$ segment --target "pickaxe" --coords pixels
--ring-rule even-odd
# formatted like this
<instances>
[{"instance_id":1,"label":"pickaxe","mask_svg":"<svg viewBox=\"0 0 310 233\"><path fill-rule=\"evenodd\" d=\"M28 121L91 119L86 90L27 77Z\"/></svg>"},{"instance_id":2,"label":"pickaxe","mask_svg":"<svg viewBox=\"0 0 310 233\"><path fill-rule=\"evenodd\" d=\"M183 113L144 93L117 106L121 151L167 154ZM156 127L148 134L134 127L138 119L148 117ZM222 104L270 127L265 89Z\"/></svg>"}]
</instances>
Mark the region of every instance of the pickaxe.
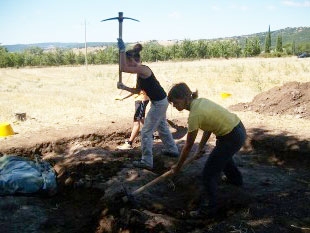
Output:
<instances>
[{"instance_id":1,"label":"pickaxe","mask_svg":"<svg viewBox=\"0 0 310 233\"><path fill-rule=\"evenodd\" d=\"M118 20L119 22L119 38L122 39L122 24L124 19L128 19L133 20L139 22L139 20L127 17L123 17L123 12L119 12L119 16L118 17L110 18L102 20L101 21L101 22L111 20ZM122 74L120 66L120 50L119 52L119 83L122 83Z\"/></svg>"}]
</instances>

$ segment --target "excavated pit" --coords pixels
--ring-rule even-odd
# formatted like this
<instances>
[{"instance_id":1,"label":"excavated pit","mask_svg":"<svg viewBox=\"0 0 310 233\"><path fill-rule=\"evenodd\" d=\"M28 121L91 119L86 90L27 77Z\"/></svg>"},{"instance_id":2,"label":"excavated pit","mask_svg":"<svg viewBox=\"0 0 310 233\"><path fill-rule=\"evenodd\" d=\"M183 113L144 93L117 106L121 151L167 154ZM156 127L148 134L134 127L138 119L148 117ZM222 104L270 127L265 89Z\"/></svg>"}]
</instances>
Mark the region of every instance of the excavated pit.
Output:
<instances>
[{"instance_id":1,"label":"excavated pit","mask_svg":"<svg viewBox=\"0 0 310 233\"><path fill-rule=\"evenodd\" d=\"M1 197L0 208L0 232L11 233L64 232L69 233L138 232L185 232L254 232L258 233L273 232L310 232L310 171L309 142L308 137L297 137L288 132L260 127L247 127L248 139L242 150L235 158L244 178L244 187L240 190L221 181L219 188L219 198L221 205L221 214L215 217L199 220L189 218L188 213L197 206L201 173L206 157L193 162L176 176L158 183L127 201L125 197L168 170L177 160L160 155L162 144L159 140L154 142L154 170L135 169L132 165L132 161L141 157L139 139L136 143L136 148L129 151L117 151L116 147L129 137L131 127L125 127L119 122L117 127L110 128L100 133L94 133L73 137L41 142L34 145L9 147L0 151L0 155L9 154L32 158L38 155L52 164L57 174L58 192L55 196L47 197L39 194L25 196L19 195ZM309 82L304 84L293 82L260 94L250 103L241 103L230 108L236 111L252 111L269 115L292 114L298 119L309 119ZM183 147L186 130L186 121L173 120L169 122L178 146ZM208 151L212 149L215 138L211 138Z\"/></svg>"},{"instance_id":2,"label":"excavated pit","mask_svg":"<svg viewBox=\"0 0 310 233\"><path fill-rule=\"evenodd\" d=\"M176 159L159 155L163 145L159 140L154 142L154 170L136 169L131 165L133 160L140 158L141 154L139 147L129 151L119 151L115 148L123 142L123 138L129 136L129 131L101 135L97 134L86 135L76 138L66 139L38 144L28 148L12 148L4 154L14 154L31 158L38 153L43 159L51 163L57 173L58 189L58 195L47 197L39 195L21 196L4 196L0 205L0 226L1 232L106 232L205 232L208 228L212 232L228 232L240 227L258 232L265 232L271 230L275 232L291 232L301 226L309 224L309 215L306 203L310 203L309 171L301 166L289 166L288 160L283 157L283 146L278 146L282 151L277 154L282 156L275 160L276 150L269 150L266 141L270 135L260 132L257 138L257 129L249 130L249 138L243 150L236 156L236 160L244 175L245 185L244 189L239 189L222 182L219 189L219 197L222 204L221 214L214 218L199 220L189 218L188 213L197 206L200 174L206 157L200 159L190 164L177 176L160 182L135 196L134 200L126 200L126 196L155 178L169 169ZM182 134L177 137L177 144L181 147L184 142L184 127L181 123L178 128L183 129ZM274 139L274 145L278 143L284 143L284 135L280 140ZM295 139L296 143L303 145L303 141ZM286 153L290 155L290 147L286 147ZM212 149L213 138L208 149ZM296 226L296 222L300 224L295 228L290 225Z\"/></svg>"}]
</instances>

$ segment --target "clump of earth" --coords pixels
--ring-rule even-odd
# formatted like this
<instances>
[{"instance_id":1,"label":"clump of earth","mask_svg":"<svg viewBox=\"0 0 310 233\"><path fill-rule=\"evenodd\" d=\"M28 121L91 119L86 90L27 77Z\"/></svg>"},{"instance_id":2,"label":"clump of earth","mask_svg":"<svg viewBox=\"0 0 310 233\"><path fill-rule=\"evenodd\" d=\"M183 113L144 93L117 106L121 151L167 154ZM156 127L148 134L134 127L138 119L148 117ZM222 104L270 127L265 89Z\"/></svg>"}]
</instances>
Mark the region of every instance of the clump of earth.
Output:
<instances>
[{"instance_id":1,"label":"clump of earth","mask_svg":"<svg viewBox=\"0 0 310 233\"><path fill-rule=\"evenodd\" d=\"M231 110L240 111L250 111L257 112L262 114L275 115L283 115L281 114L293 115L298 118L310 119L310 82L303 83L295 82L290 82L279 87L275 87L265 92L261 93L254 97L250 103L240 103L229 107Z\"/></svg>"},{"instance_id":2,"label":"clump of earth","mask_svg":"<svg viewBox=\"0 0 310 233\"><path fill-rule=\"evenodd\" d=\"M154 170L139 169L132 166L132 161L141 158L140 143L139 139L135 144L135 149L122 151L116 149L131 132L131 122L120 121L112 126L108 126L103 130L74 138L60 137L57 141L29 144L29 147L13 147L0 150L0 155L9 154L32 158L37 154L43 159L53 165L57 175L58 193L50 198L41 194L27 195L3 196L0 203L0 232L12 233L27 232L67 232L71 233L136 232L178 232L182 233L223 232L310 232L310 196L309 143L307 139L289 136L285 134L270 135L266 129L248 128L248 139L242 150L234 157L244 177L244 185L241 189L227 184L224 178L219 182L219 198L221 209L218 215L200 219L193 219L187 214L198 206L201 173L208 154L214 146L215 138L212 138L203 157L189 164L176 176L166 178L135 195L130 195L141 187L155 179L170 169L177 159L161 155L162 144L160 140L154 140ZM309 83L291 82L257 95L251 103L241 103L230 107L236 111L253 111L263 114L292 114L299 118L309 119ZM169 119L169 126L180 149L184 144L186 132L186 119Z\"/></svg>"}]
</instances>

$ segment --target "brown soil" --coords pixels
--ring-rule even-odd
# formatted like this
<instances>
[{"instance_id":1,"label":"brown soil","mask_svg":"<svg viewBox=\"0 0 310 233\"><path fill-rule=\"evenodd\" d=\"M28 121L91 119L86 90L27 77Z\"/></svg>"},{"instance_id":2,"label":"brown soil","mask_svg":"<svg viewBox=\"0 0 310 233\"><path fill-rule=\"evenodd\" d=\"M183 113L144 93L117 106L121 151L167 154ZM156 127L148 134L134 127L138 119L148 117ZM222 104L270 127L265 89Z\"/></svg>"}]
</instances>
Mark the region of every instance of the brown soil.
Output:
<instances>
[{"instance_id":1,"label":"brown soil","mask_svg":"<svg viewBox=\"0 0 310 233\"><path fill-rule=\"evenodd\" d=\"M230 107L231 110L240 111L252 111L265 114L272 115L279 115L286 114L293 115L298 118L310 119L310 82L303 83L295 82L291 82L279 87L275 87L266 92L261 93L254 97L253 101L249 103L240 103L236 105Z\"/></svg>"},{"instance_id":2,"label":"brown soil","mask_svg":"<svg viewBox=\"0 0 310 233\"><path fill-rule=\"evenodd\" d=\"M139 140L135 142L135 149L128 151L119 151L115 149L130 134L131 126L130 120L120 119L116 122L111 122L102 128L93 129L86 127L82 129L70 128L48 134L43 131L30 139L10 140L0 146L0 154L11 154L33 158L34 154L38 154L53 165L56 172L59 188L57 195L49 197L39 194L28 196L9 196L1 197L0 208L0 232L81 232L85 233L114 232L272 232L310 232L310 215L309 208L310 200L309 143L308 138L295 136L279 131L275 132L267 127L247 127L249 137L245 146L236 157L236 161L244 176L244 188L237 188L221 181L219 188L219 197L222 208L219 215L201 220L189 219L188 212L197 206L199 181L204 163L215 142L213 136L208 146L206 156L190 164L176 176L163 180L134 196L127 195L165 172L177 159L161 156L162 143L159 139L154 142L154 170L135 169L131 164L133 160L141 157ZM251 103L234 105L231 109L253 111L263 114L294 114L309 120L309 84L289 83L281 87L272 89L255 97ZM170 119L169 124L177 143L181 148L184 143L186 131L186 119Z\"/></svg>"}]
</instances>

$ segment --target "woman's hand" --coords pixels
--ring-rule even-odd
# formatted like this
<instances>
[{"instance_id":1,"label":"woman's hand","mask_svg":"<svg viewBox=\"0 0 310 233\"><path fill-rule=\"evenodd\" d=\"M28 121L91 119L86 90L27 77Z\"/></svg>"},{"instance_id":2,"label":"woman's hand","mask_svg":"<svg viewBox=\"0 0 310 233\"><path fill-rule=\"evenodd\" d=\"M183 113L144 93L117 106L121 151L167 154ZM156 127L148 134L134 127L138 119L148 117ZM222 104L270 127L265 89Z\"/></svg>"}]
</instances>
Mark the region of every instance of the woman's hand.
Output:
<instances>
[{"instance_id":1,"label":"woman's hand","mask_svg":"<svg viewBox=\"0 0 310 233\"><path fill-rule=\"evenodd\" d=\"M178 164L176 164L172 166L171 169L171 174L175 175L175 174L179 172L181 168Z\"/></svg>"},{"instance_id":2,"label":"woman's hand","mask_svg":"<svg viewBox=\"0 0 310 233\"><path fill-rule=\"evenodd\" d=\"M120 89L124 90L126 86L121 82L117 82L117 88Z\"/></svg>"},{"instance_id":3,"label":"woman's hand","mask_svg":"<svg viewBox=\"0 0 310 233\"><path fill-rule=\"evenodd\" d=\"M118 47L120 51L121 52L125 52L125 50L126 48L124 43L122 39L120 38L116 39L118 40L117 45L118 43Z\"/></svg>"}]
</instances>

